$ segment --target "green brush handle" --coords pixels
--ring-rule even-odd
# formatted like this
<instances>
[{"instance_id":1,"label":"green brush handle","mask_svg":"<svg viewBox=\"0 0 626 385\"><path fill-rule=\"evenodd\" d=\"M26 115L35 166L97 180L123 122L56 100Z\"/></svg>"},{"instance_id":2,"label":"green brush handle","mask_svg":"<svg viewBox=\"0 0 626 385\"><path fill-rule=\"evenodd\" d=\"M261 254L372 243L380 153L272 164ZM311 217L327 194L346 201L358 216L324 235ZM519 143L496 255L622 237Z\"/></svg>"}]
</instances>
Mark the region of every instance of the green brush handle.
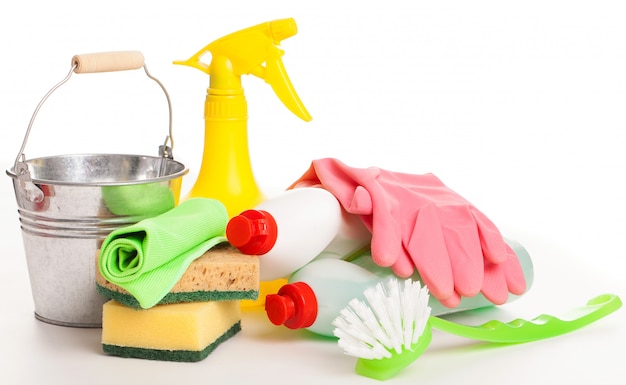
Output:
<instances>
[{"instance_id":1,"label":"green brush handle","mask_svg":"<svg viewBox=\"0 0 626 385\"><path fill-rule=\"evenodd\" d=\"M391 350L392 357L380 360L358 358L355 368L355 372L360 375L383 381L393 377L420 357L430 344L432 337L432 331L430 327L426 326L424 332L420 337L417 343L411 346L411 350L404 350L400 355Z\"/></svg>"},{"instance_id":2,"label":"green brush handle","mask_svg":"<svg viewBox=\"0 0 626 385\"><path fill-rule=\"evenodd\" d=\"M587 302L586 306L575 309L569 317L558 318L554 316L543 314L531 320L518 319L505 323L495 320L490 321L484 324L477 326L462 325L436 317L431 316L429 322L432 327L445 332L463 337L482 341L502 343L519 343L535 341L562 335L581 328L590 324L608 315L621 307L622 302L617 295L609 294L604 294L594 298Z\"/></svg>"}]
</instances>

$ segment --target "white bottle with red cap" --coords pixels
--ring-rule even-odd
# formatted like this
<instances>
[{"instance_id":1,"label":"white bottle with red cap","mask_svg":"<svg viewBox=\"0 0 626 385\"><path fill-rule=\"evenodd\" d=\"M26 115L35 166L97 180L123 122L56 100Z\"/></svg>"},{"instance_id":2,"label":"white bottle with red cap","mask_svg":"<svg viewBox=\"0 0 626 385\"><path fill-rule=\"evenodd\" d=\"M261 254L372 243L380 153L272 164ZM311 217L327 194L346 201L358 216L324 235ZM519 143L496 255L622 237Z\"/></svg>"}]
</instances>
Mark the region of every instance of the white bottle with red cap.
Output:
<instances>
[{"instance_id":1,"label":"white bottle with red cap","mask_svg":"<svg viewBox=\"0 0 626 385\"><path fill-rule=\"evenodd\" d=\"M334 195L325 189L316 187L302 187L285 191L234 217L227 223L226 234L229 242L243 253L259 256L260 270L260 280L269 281L288 276L317 257L324 258L344 258L370 244L371 234L365 227L359 217L345 212Z\"/></svg>"}]
</instances>

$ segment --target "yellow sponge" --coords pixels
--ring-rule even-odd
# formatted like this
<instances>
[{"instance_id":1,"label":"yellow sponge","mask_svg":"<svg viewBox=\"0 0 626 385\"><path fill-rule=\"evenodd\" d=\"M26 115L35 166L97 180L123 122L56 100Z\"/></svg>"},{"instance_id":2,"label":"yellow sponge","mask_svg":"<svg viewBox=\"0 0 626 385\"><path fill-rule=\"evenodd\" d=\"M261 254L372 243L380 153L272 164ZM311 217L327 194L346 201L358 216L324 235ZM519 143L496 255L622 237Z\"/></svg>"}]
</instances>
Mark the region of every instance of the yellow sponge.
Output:
<instances>
[{"instance_id":1,"label":"yellow sponge","mask_svg":"<svg viewBox=\"0 0 626 385\"><path fill-rule=\"evenodd\" d=\"M102 344L104 352L115 356L172 361L199 361L207 357L217 346L237 333L241 330L241 314L239 301L219 301L195 302L159 305L149 309L134 309L111 300L103 304L102 333Z\"/></svg>"}]
</instances>

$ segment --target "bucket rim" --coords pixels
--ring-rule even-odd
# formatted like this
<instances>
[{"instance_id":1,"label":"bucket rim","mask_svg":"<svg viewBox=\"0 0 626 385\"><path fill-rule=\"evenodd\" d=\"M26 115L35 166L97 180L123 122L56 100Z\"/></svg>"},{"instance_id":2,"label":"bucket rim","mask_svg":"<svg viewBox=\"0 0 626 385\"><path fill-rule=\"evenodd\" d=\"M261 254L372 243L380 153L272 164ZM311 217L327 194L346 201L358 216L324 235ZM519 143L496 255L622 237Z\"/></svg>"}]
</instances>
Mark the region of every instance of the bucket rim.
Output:
<instances>
[{"instance_id":1,"label":"bucket rim","mask_svg":"<svg viewBox=\"0 0 626 385\"><path fill-rule=\"evenodd\" d=\"M167 181L179 178L187 174L189 170L184 164L176 160L159 156L143 155L139 154L105 153L77 153L75 154L68 154L45 156L25 160L22 162L27 163L37 161L44 161L48 159L61 158L84 157L95 157L110 156L123 157L142 158L160 160L176 164L181 166L181 170L172 174L146 179L115 181L99 181L91 182L37 178L33 177L31 179L34 184L60 185L87 186L114 186L153 183ZM15 165L6 170L6 174L13 179L17 180L18 176L15 172Z\"/></svg>"}]
</instances>

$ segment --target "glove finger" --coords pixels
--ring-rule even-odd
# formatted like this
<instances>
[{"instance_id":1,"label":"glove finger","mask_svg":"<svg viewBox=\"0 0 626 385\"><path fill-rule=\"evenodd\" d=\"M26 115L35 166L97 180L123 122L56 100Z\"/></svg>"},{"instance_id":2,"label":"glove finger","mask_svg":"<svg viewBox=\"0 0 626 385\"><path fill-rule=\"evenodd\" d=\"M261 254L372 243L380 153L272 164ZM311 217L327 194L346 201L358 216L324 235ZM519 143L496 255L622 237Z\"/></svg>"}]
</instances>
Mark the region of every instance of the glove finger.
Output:
<instances>
[{"instance_id":1,"label":"glove finger","mask_svg":"<svg viewBox=\"0 0 626 385\"><path fill-rule=\"evenodd\" d=\"M448 308L455 308L460 304L461 300L461 296L456 292L454 292L451 296L445 299L438 299L440 303L444 306Z\"/></svg>"},{"instance_id":2,"label":"glove finger","mask_svg":"<svg viewBox=\"0 0 626 385\"><path fill-rule=\"evenodd\" d=\"M457 206L455 207L448 207L439 213L441 216L445 216L445 223L443 226L443 231L453 274L455 290L461 295L467 297L472 297L479 293L481 289L484 275L484 261L481 244L477 229L471 213L467 206Z\"/></svg>"},{"instance_id":3,"label":"glove finger","mask_svg":"<svg viewBox=\"0 0 626 385\"><path fill-rule=\"evenodd\" d=\"M505 274L508 290L513 294L517 295L521 295L525 293L527 288L525 276L518 257L509 245L506 245L507 251L507 258L505 262L503 262L504 266Z\"/></svg>"},{"instance_id":4,"label":"glove finger","mask_svg":"<svg viewBox=\"0 0 626 385\"><path fill-rule=\"evenodd\" d=\"M399 224L391 218L381 218L377 216L376 221L370 216L361 216L367 228L371 228L372 235L371 244L372 260L378 265L384 267L392 266L403 253L401 231Z\"/></svg>"},{"instance_id":5,"label":"glove finger","mask_svg":"<svg viewBox=\"0 0 626 385\"><path fill-rule=\"evenodd\" d=\"M362 215L364 223L372 232L371 247L373 261L380 266L387 267L393 265L396 261L404 252L402 244L403 234L403 227L397 217L399 206L398 201L388 198L387 195L378 183L372 182L368 186L370 196L380 198L371 201L371 207L372 215Z\"/></svg>"},{"instance_id":6,"label":"glove finger","mask_svg":"<svg viewBox=\"0 0 626 385\"><path fill-rule=\"evenodd\" d=\"M505 269L503 264L496 264L489 261L485 261L485 268L484 279L481 291L485 298L496 305L500 305L506 302L508 298L508 288L506 278Z\"/></svg>"},{"instance_id":7,"label":"glove finger","mask_svg":"<svg viewBox=\"0 0 626 385\"><path fill-rule=\"evenodd\" d=\"M412 276L415 270L413 263L409 256L404 252L397 258L397 259L391 267L394 274L401 278L408 278Z\"/></svg>"},{"instance_id":8,"label":"glove finger","mask_svg":"<svg viewBox=\"0 0 626 385\"><path fill-rule=\"evenodd\" d=\"M472 209L472 214L477 225L483 254L486 259L494 263L502 263L507 257L506 244L500 232L493 222L489 219L481 212L475 209Z\"/></svg>"},{"instance_id":9,"label":"glove finger","mask_svg":"<svg viewBox=\"0 0 626 385\"><path fill-rule=\"evenodd\" d=\"M380 266L387 267L393 265L396 261L404 252L402 245L402 228L400 224L392 214L396 211L393 205L393 202L387 199L380 199L375 202L372 201L372 215L361 215L364 224L371 231L372 235L371 244L372 258L375 263Z\"/></svg>"},{"instance_id":10,"label":"glove finger","mask_svg":"<svg viewBox=\"0 0 626 385\"><path fill-rule=\"evenodd\" d=\"M439 300L444 300L454 295L454 284L452 270L442 230L433 205L425 205L418 213L413 229L406 229L412 231L409 237L404 237L408 240L405 246L420 276L432 295Z\"/></svg>"},{"instance_id":11,"label":"glove finger","mask_svg":"<svg viewBox=\"0 0 626 385\"><path fill-rule=\"evenodd\" d=\"M370 215L373 211L373 207L372 198L370 194L365 187L361 186L357 186L354 191L354 194L348 208L346 206L346 211L353 214L362 215Z\"/></svg>"}]
</instances>

